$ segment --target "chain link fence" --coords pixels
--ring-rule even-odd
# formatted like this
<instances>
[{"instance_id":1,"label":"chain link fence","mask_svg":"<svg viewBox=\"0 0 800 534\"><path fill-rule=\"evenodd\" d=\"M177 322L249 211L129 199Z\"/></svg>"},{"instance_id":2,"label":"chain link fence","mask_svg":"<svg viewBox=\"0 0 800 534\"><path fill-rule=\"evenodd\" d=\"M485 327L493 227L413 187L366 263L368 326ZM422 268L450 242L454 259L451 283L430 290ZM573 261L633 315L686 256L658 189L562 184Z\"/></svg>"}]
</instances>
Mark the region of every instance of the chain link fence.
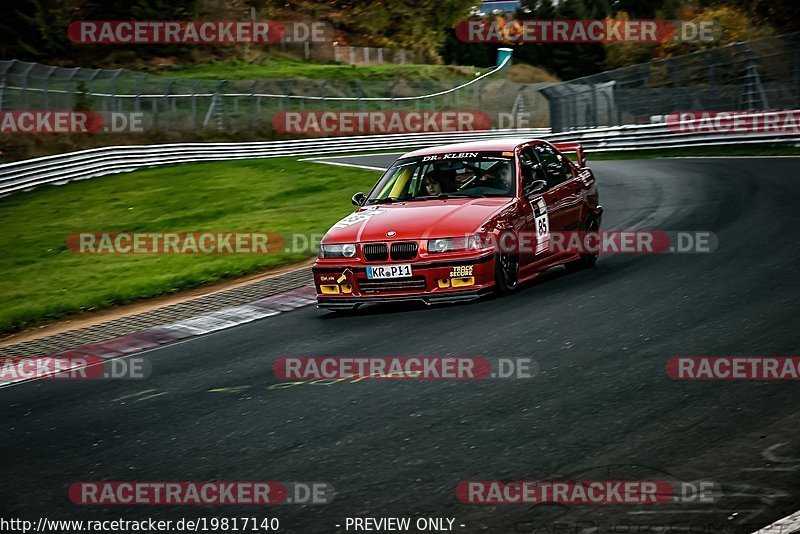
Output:
<instances>
[{"instance_id":1,"label":"chain link fence","mask_svg":"<svg viewBox=\"0 0 800 534\"><path fill-rule=\"evenodd\" d=\"M618 69L547 87L541 90L550 102L551 126L555 132L586 128L660 122L668 114L683 111L744 111L794 109L800 108L800 33L785 35L738 43L706 51Z\"/></svg>"},{"instance_id":2,"label":"chain link fence","mask_svg":"<svg viewBox=\"0 0 800 534\"><path fill-rule=\"evenodd\" d=\"M532 117L525 127L548 127L547 101L538 93L539 85L525 85L512 82L504 77L508 63L471 81L415 81L400 79L385 81L335 80L302 78L249 81L215 81L175 78L125 70L63 68L19 61L0 61L0 111L67 110L127 113L143 113L147 129L181 131L208 129L227 132L249 131L272 132L272 117L277 113L289 111L369 111L374 110L397 111L481 111L492 116L493 127L512 127L516 125L499 124L499 114L524 111Z\"/></svg>"}]
</instances>

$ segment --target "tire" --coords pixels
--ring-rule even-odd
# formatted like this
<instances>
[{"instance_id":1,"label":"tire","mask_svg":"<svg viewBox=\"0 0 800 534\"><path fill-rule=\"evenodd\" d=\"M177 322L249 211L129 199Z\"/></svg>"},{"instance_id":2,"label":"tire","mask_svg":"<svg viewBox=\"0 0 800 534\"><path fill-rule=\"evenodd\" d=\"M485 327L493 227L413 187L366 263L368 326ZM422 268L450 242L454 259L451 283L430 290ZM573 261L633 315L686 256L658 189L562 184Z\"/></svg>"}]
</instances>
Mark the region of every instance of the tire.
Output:
<instances>
[{"instance_id":1,"label":"tire","mask_svg":"<svg viewBox=\"0 0 800 534\"><path fill-rule=\"evenodd\" d=\"M495 256L495 290L498 295L507 295L513 292L518 286L519 274L519 254L500 252Z\"/></svg>"},{"instance_id":2,"label":"tire","mask_svg":"<svg viewBox=\"0 0 800 534\"><path fill-rule=\"evenodd\" d=\"M599 255L598 251L593 253L581 253L579 259L565 264L567 270L573 272L594 267L597 261ZM584 230L588 232L599 232L599 225L596 219L591 216L584 225Z\"/></svg>"}]
</instances>

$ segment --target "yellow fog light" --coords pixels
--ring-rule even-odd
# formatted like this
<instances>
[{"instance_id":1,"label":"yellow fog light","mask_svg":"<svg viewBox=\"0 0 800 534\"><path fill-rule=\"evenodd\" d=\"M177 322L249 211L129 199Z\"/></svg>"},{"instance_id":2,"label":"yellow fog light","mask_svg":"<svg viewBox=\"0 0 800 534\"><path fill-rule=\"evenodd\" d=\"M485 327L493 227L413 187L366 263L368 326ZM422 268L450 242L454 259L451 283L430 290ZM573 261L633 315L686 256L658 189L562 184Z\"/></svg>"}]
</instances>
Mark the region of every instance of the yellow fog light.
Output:
<instances>
[{"instance_id":1,"label":"yellow fog light","mask_svg":"<svg viewBox=\"0 0 800 534\"><path fill-rule=\"evenodd\" d=\"M437 281L439 289L440 288L446 288L450 287L450 280L448 279L438 279Z\"/></svg>"},{"instance_id":2,"label":"yellow fog light","mask_svg":"<svg viewBox=\"0 0 800 534\"><path fill-rule=\"evenodd\" d=\"M320 285L320 289L322 294L339 294L340 290L338 285Z\"/></svg>"},{"instance_id":3,"label":"yellow fog light","mask_svg":"<svg viewBox=\"0 0 800 534\"><path fill-rule=\"evenodd\" d=\"M452 278L450 282L452 287L462 287L474 285L475 281L474 277L460 277L456 278Z\"/></svg>"},{"instance_id":4,"label":"yellow fog light","mask_svg":"<svg viewBox=\"0 0 800 534\"><path fill-rule=\"evenodd\" d=\"M344 293L348 294L352 293L352 285L348 284L342 284L341 287L341 292Z\"/></svg>"}]
</instances>

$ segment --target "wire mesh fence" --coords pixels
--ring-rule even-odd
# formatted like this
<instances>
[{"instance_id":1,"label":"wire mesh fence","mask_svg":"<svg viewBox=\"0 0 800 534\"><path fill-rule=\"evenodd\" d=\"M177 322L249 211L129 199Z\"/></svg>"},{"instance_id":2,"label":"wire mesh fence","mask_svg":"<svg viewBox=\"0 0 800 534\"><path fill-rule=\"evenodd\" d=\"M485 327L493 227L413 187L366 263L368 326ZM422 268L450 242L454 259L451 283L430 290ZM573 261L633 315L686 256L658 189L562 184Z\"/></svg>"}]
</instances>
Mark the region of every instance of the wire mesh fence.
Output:
<instances>
[{"instance_id":1,"label":"wire mesh fence","mask_svg":"<svg viewBox=\"0 0 800 534\"><path fill-rule=\"evenodd\" d=\"M734 44L701 52L618 69L547 87L541 90L550 102L551 127L556 131L605 126L659 122L668 114L683 111L744 111L794 109L800 108L800 32Z\"/></svg>"},{"instance_id":2,"label":"wire mesh fence","mask_svg":"<svg viewBox=\"0 0 800 534\"><path fill-rule=\"evenodd\" d=\"M33 110L69 110L144 114L148 128L178 130L210 129L227 132L272 130L274 115L289 111L405 111L478 110L491 116L493 126L511 127L498 123L500 114L523 110L534 118L523 126L546 127L548 118L546 100L537 93L539 86L518 84L505 79L505 65L470 81L418 81L402 79L380 81L312 79L308 78L247 81L218 81L175 78L126 70L63 68L19 61L0 61L0 111Z\"/></svg>"}]
</instances>

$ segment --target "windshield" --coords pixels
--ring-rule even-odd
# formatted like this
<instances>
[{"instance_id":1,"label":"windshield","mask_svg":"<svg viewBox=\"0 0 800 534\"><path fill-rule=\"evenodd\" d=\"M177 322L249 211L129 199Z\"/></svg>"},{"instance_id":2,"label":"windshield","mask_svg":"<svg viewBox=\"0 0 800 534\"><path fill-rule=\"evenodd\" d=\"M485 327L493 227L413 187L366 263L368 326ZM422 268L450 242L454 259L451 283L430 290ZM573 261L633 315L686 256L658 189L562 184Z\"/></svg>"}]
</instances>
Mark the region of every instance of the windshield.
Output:
<instances>
[{"instance_id":1,"label":"windshield","mask_svg":"<svg viewBox=\"0 0 800 534\"><path fill-rule=\"evenodd\" d=\"M482 197L514 197L516 188L516 175L512 152L463 152L452 154L442 154L402 159L397 161L383 176L368 197L368 203L433 199L437 198Z\"/></svg>"}]
</instances>

